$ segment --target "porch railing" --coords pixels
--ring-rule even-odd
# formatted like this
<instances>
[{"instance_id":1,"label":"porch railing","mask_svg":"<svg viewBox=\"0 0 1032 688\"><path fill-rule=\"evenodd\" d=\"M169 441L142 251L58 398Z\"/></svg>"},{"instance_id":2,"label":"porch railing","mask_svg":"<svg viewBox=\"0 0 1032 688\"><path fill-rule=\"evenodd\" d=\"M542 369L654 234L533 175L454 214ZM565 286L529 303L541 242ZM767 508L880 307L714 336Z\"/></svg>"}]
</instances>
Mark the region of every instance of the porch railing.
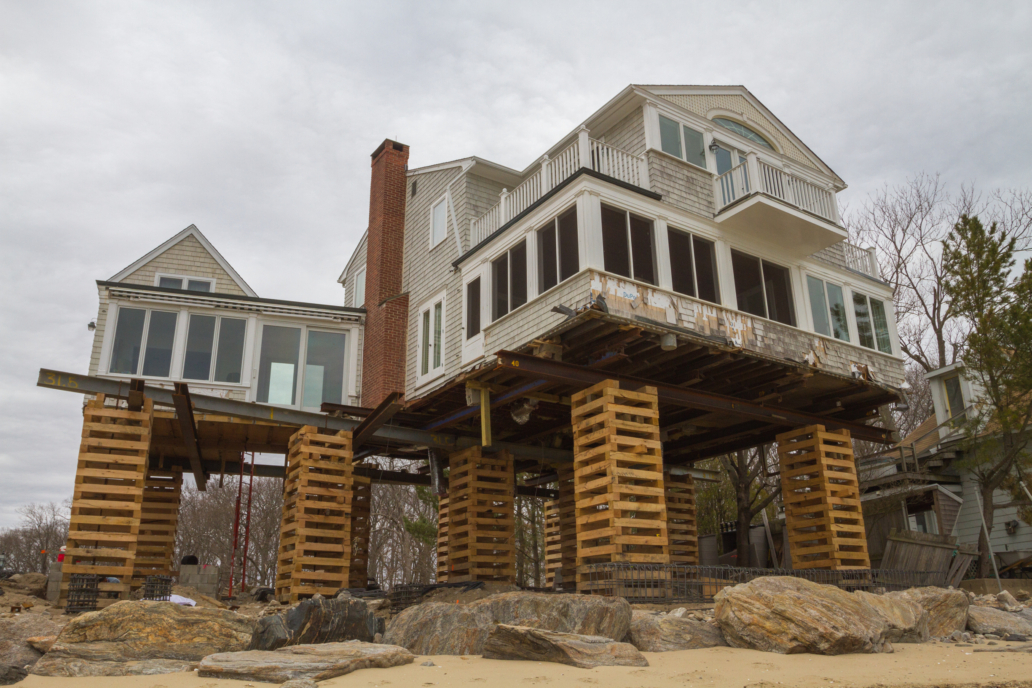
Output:
<instances>
[{"instance_id":1,"label":"porch railing","mask_svg":"<svg viewBox=\"0 0 1032 688\"><path fill-rule=\"evenodd\" d=\"M745 161L715 179L715 192L718 212L728 205L754 192L763 193L836 224L839 222L834 192L770 164L751 153Z\"/></svg>"},{"instance_id":2,"label":"porch railing","mask_svg":"<svg viewBox=\"0 0 1032 688\"><path fill-rule=\"evenodd\" d=\"M872 277L876 279L880 279L880 273L876 253L874 248L863 248L849 242L844 242L844 248L846 263L849 268Z\"/></svg>"},{"instance_id":3,"label":"porch railing","mask_svg":"<svg viewBox=\"0 0 1032 688\"><path fill-rule=\"evenodd\" d=\"M523 212L556 186L575 174L580 168L585 167L627 183L644 188L649 188L647 162L645 156L633 154L589 137L587 129L582 127L577 140L551 159L547 155L542 158L540 168L513 190L503 189L499 202L480 217L471 222L470 246L476 246L508 222Z\"/></svg>"}]
</instances>

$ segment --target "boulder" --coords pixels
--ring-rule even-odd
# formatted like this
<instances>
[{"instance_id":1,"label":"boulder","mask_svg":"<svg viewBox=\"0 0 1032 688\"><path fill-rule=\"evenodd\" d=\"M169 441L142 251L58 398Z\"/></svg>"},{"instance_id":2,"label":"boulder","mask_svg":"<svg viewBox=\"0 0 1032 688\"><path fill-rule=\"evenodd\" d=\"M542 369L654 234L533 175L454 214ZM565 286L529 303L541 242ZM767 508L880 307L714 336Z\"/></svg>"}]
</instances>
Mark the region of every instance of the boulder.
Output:
<instances>
[{"instance_id":1,"label":"boulder","mask_svg":"<svg viewBox=\"0 0 1032 688\"><path fill-rule=\"evenodd\" d=\"M898 592L888 593L885 597L910 599L920 604L928 613L928 629L931 637L946 637L955 631L963 631L967 626L967 619L970 600L966 593L962 590L932 587L920 587Z\"/></svg>"},{"instance_id":2,"label":"boulder","mask_svg":"<svg viewBox=\"0 0 1032 688\"><path fill-rule=\"evenodd\" d=\"M997 635L1003 637L1009 635L1032 635L1032 621L1030 621L1021 614L1013 613L989 607L979 606L973 606L969 609L968 618L968 629L976 633Z\"/></svg>"},{"instance_id":3,"label":"boulder","mask_svg":"<svg viewBox=\"0 0 1032 688\"><path fill-rule=\"evenodd\" d=\"M255 620L230 611L197 607L185 607L168 602L122 601L95 612L86 613L74 619L61 631L51 649L33 669L32 674L47 676L112 676L157 674L192 670L203 657L215 653L246 649L254 629Z\"/></svg>"},{"instance_id":4,"label":"boulder","mask_svg":"<svg viewBox=\"0 0 1032 688\"><path fill-rule=\"evenodd\" d=\"M883 633L881 640L894 643L920 643L930 640L929 623L929 614L917 601L903 597L892 598L856 590L853 594L868 605L876 609L889 626Z\"/></svg>"},{"instance_id":5,"label":"boulder","mask_svg":"<svg viewBox=\"0 0 1032 688\"><path fill-rule=\"evenodd\" d=\"M43 654L50 651L57 637L56 635L49 635L47 636L38 636L27 638L26 641L32 648Z\"/></svg>"},{"instance_id":6,"label":"boulder","mask_svg":"<svg viewBox=\"0 0 1032 688\"><path fill-rule=\"evenodd\" d=\"M0 619L0 675L8 678L0 678L0 685L8 685L3 681L16 682L21 678L10 678L18 674L23 678L26 670L36 664L44 652L33 646L29 639L45 635L55 635L60 632L62 626L51 619L47 614L23 613L8 619Z\"/></svg>"},{"instance_id":7,"label":"boulder","mask_svg":"<svg viewBox=\"0 0 1032 688\"><path fill-rule=\"evenodd\" d=\"M727 645L719 628L713 624L697 620L691 617L667 615L659 615L643 611L634 611L627 640L640 651L657 652L696 649Z\"/></svg>"},{"instance_id":8,"label":"boulder","mask_svg":"<svg viewBox=\"0 0 1032 688\"><path fill-rule=\"evenodd\" d=\"M556 632L603 636L612 640L623 640L630 628L631 608L625 599L573 594L548 594L524 592L510 592L492 596L466 604L427 602L407 608L392 619L383 638L385 643L400 645L419 655L456 655L481 654L486 639L496 624L523 626Z\"/></svg>"},{"instance_id":9,"label":"boulder","mask_svg":"<svg viewBox=\"0 0 1032 688\"><path fill-rule=\"evenodd\" d=\"M276 683L299 679L321 681L350 673L365 668L386 668L411 663L416 657L403 648L391 645L373 644L355 640L346 642L288 646L273 651L257 650L213 654L203 659L198 666L198 676Z\"/></svg>"},{"instance_id":10,"label":"boulder","mask_svg":"<svg viewBox=\"0 0 1032 688\"><path fill-rule=\"evenodd\" d=\"M877 607L870 604L863 598L830 585L823 585L793 577L762 577L750 582L722 589L715 597L715 618L730 646L785 654L805 653L834 655L850 653L866 653L883 651L887 642L899 632ZM900 612L900 620L906 615Z\"/></svg>"},{"instance_id":11,"label":"boulder","mask_svg":"<svg viewBox=\"0 0 1032 688\"><path fill-rule=\"evenodd\" d=\"M368 610L366 603L360 599L339 597L334 599L305 600L285 612L260 618L247 650L273 650L290 645L331 643L349 640L373 641L376 634L385 631L385 622Z\"/></svg>"},{"instance_id":12,"label":"boulder","mask_svg":"<svg viewBox=\"0 0 1032 688\"><path fill-rule=\"evenodd\" d=\"M483 647L483 657L489 659L521 660L553 662L584 668L592 668L600 666L649 666L646 659L632 644L614 641L606 637L556 632L522 626L498 624L490 633Z\"/></svg>"},{"instance_id":13,"label":"boulder","mask_svg":"<svg viewBox=\"0 0 1032 688\"><path fill-rule=\"evenodd\" d=\"M21 573L10 576L7 580L12 583L14 583L25 590L29 594L45 599L48 575L40 573Z\"/></svg>"},{"instance_id":14,"label":"boulder","mask_svg":"<svg viewBox=\"0 0 1032 688\"><path fill-rule=\"evenodd\" d=\"M996 595L996 599L1001 608L1007 611L1013 612L1020 611L1022 608L1016 598L1008 591L1004 590Z\"/></svg>"},{"instance_id":15,"label":"boulder","mask_svg":"<svg viewBox=\"0 0 1032 688\"><path fill-rule=\"evenodd\" d=\"M25 669L18 667L0 665L0 686L12 685L21 681L27 677L27 672Z\"/></svg>"}]
</instances>

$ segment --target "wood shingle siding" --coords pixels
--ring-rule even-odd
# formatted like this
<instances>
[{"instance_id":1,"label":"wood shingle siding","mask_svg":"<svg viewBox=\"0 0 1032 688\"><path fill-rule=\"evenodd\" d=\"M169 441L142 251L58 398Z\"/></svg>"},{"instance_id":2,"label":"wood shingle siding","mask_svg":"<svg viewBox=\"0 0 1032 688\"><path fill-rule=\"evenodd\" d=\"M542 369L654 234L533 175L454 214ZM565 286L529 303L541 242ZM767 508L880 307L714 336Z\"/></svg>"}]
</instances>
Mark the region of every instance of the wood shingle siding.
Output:
<instances>
[{"instance_id":1,"label":"wood shingle siding","mask_svg":"<svg viewBox=\"0 0 1032 688\"><path fill-rule=\"evenodd\" d=\"M191 276L216 280L214 292L245 296L244 292L195 237L188 235L179 242L142 266L121 281L128 283L151 286L155 284L156 273Z\"/></svg>"}]
</instances>

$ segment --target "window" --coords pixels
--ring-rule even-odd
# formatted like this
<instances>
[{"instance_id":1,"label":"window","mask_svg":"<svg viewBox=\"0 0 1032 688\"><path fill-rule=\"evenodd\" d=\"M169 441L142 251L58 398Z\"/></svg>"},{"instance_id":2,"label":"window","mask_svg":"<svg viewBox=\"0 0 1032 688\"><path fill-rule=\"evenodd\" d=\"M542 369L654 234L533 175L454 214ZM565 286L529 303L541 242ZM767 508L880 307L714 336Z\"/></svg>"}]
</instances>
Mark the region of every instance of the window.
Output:
<instances>
[{"instance_id":1,"label":"window","mask_svg":"<svg viewBox=\"0 0 1032 688\"><path fill-rule=\"evenodd\" d=\"M415 197L417 193L417 186L418 180L413 180L411 187L411 197Z\"/></svg>"},{"instance_id":2,"label":"window","mask_svg":"<svg viewBox=\"0 0 1032 688\"><path fill-rule=\"evenodd\" d=\"M538 253L539 293L543 293L563 281L576 274L580 270L577 220L576 207L573 207L539 230L537 235Z\"/></svg>"},{"instance_id":3,"label":"window","mask_svg":"<svg viewBox=\"0 0 1032 688\"><path fill-rule=\"evenodd\" d=\"M656 285L653 230L653 222L625 211L602 205L602 231L604 266L606 271Z\"/></svg>"},{"instance_id":4,"label":"window","mask_svg":"<svg viewBox=\"0 0 1032 688\"><path fill-rule=\"evenodd\" d=\"M307 334L307 342L302 400L302 407L317 409L325 402L340 404L343 400L346 342L346 335L341 332L329 332L310 330Z\"/></svg>"},{"instance_id":5,"label":"window","mask_svg":"<svg viewBox=\"0 0 1032 688\"><path fill-rule=\"evenodd\" d=\"M862 294L854 292L853 296L854 312L860 344L868 348L876 349L884 353L892 353L891 339L889 335L887 318L884 303L876 299L870 298Z\"/></svg>"},{"instance_id":6,"label":"window","mask_svg":"<svg viewBox=\"0 0 1032 688\"><path fill-rule=\"evenodd\" d=\"M109 373L135 375L138 369L146 311L141 309L119 308L115 336L109 367Z\"/></svg>"},{"instance_id":7,"label":"window","mask_svg":"<svg viewBox=\"0 0 1032 688\"><path fill-rule=\"evenodd\" d=\"M481 281L479 277L466 284L466 340L477 336L481 330L480 318L481 314Z\"/></svg>"},{"instance_id":8,"label":"window","mask_svg":"<svg viewBox=\"0 0 1032 688\"><path fill-rule=\"evenodd\" d=\"M938 534L938 528L937 517L934 510L926 510L914 514L910 514L908 518L910 530L930 534Z\"/></svg>"},{"instance_id":9,"label":"window","mask_svg":"<svg viewBox=\"0 0 1032 688\"><path fill-rule=\"evenodd\" d=\"M119 308L115 335L109 367L109 372L114 374L141 375L156 377L169 377L178 313L127 308Z\"/></svg>"},{"instance_id":10,"label":"window","mask_svg":"<svg viewBox=\"0 0 1032 688\"><path fill-rule=\"evenodd\" d=\"M259 361L259 373L257 399L258 403L265 403L292 406L295 402L297 389L301 328L266 325L262 328L262 340Z\"/></svg>"},{"instance_id":11,"label":"window","mask_svg":"<svg viewBox=\"0 0 1032 688\"><path fill-rule=\"evenodd\" d=\"M419 319L419 363L417 379L421 383L443 372L444 350L444 291L420 308Z\"/></svg>"},{"instance_id":12,"label":"window","mask_svg":"<svg viewBox=\"0 0 1032 688\"><path fill-rule=\"evenodd\" d=\"M190 314L182 377L186 380L195 380L234 383L241 383L241 377L246 320L195 314ZM212 377L213 364L215 373Z\"/></svg>"},{"instance_id":13,"label":"window","mask_svg":"<svg viewBox=\"0 0 1032 688\"><path fill-rule=\"evenodd\" d=\"M703 133L660 115L660 125L661 149L667 153L703 168L707 167Z\"/></svg>"},{"instance_id":14,"label":"window","mask_svg":"<svg viewBox=\"0 0 1032 688\"><path fill-rule=\"evenodd\" d=\"M210 293L212 290L212 281L206 279L183 277L158 275L158 286L162 288L183 289L186 284L185 289L191 291L206 292Z\"/></svg>"},{"instance_id":15,"label":"window","mask_svg":"<svg viewBox=\"0 0 1032 688\"><path fill-rule=\"evenodd\" d=\"M849 334L845 302L842 288L838 285L818 279L812 276L807 276L807 284L814 326L814 330L818 333L849 342Z\"/></svg>"},{"instance_id":16,"label":"window","mask_svg":"<svg viewBox=\"0 0 1032 688\"><path fill-rule=\"evenodd\" d=\"M353 295L353 307L364 307L365 301L365 288L366 268L364 267L356 271L354 278Z\"/></svg>"},{"instance_id":17,"label":"window","mask_svg":"<svg viewBox=\"0 0 1032 688\"><path fill-rule=\"evenodd\" d=\"M943 384L948 406L949 417L958 421L962 421L964 417L965 406L963 398L960 376L957 374L944 379Z\"/></svg>"},{"instance_id":18,"label":"window","mask_svg":"<svg viewBox=\"0 0 1032 688\"><path fill-rule=\"evenodd\" d=\"M522 241L507 252L492 262L492 320L496 320L527 302L527 260L526 241Z\"/></svg>"},{"instance_id":19,"label":"window","mask_svg":"<svg viewBox=\"0 0 1032 688\"><path fill-rule=\"evenodd\" d=\"M671 227L668 231L668 240L672 278L672 284L674 291L714 303L719 303L719 292L714 244L695 236Z\"/></svg>"},{"instance_id":20,"label":"window","mask_svg":"<svg viewBox=\"0 0 1032 688\"><path fill-rule=\"evenodd\" d=\"M765 137L748 127L735 121L724 118L714 118L712 121L726 129L735 133L752 142L774 151L772 144L767 141Z\"/></svg>"},{"instance_id":21,"label":"window","mask_svg":"<svg viewBox=\"0 0 1032 688\"><path fill-rule=\"evenodd\" d=\"M765 317L791 326L795 325L793 302L791 292L791 282L788 269L740 252L732 250L732 265L739 310L761 317Z\"/></svg>"},{"instance_id":22,"label":"window","mask_svg":"<svg viewBox=\"0 0 1032 688\"><path fill-rule=\"evenodd\" d=\"M432 207L431 229L431 248L435 247L445 238L447 230L447 221L446 198L443 198Z\"/></svg>"}]
</instances>

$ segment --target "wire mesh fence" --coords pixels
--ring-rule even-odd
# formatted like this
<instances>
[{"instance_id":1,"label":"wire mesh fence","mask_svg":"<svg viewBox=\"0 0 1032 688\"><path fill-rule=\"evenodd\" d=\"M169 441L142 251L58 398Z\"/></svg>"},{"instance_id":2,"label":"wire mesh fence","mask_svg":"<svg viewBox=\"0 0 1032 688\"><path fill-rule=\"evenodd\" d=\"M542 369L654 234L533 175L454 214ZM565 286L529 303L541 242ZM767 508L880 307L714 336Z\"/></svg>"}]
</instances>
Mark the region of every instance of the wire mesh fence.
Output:
<instances>
[{"instance_id":1,"label":"wire mesh fence","mask_svg":"<svg viewBox=\"0 0 1032 688\"><path fill-rule=\"evenodd\" d=\"M631 603L667 603L676 602L697 603L712 602L714 597L721 589L767 576L792 576L823 584L834 585L847 590L864 590L874 592L885 592L925 586L945 586L947 573L872 569L840 570L795 570L661 564L600 563L588 565L581 570L587 575L586 585L581 586L582 591L598 594L624 597Z\"/></svg>"}]
</instances>

